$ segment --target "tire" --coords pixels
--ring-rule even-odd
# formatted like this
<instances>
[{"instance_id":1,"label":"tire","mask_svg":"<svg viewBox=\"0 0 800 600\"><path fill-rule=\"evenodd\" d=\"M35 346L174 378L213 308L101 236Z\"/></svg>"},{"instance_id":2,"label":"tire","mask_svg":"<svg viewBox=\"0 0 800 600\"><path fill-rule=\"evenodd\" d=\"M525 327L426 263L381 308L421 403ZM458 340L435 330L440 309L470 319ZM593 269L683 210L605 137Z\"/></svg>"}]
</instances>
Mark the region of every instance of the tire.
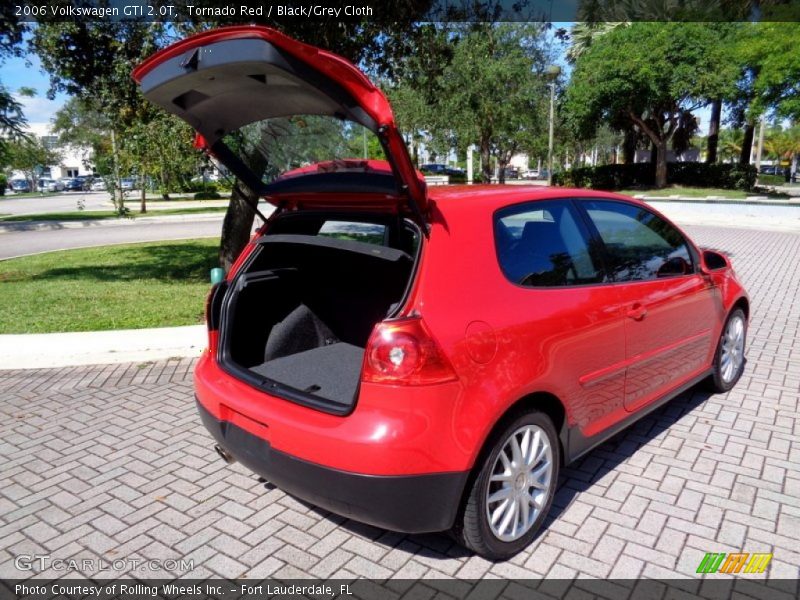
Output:
<instances>
[{"instance_id":1,"label":"tire","mask_svg":"<svg viewBox=\"0 0 800 600\"><path fill-rule=\"evenodd\" d=\"M477 472L467 492L461 516L452 532L462 545L488 560L504 560L510 558L531 543L550 509L558 481L561 449L556 431L549 417L539 411L528 411L511 418L491 440L476 466Z\"/></svg>"},{"instance_id":2,"label":"tire","mask_svg":"<svg viewBox=\"0 0 800 600\"><path fill-rule=\"evenodd\" d=\"M714 358L712 375L708 379L707 386L709 390L718 393L724 393L733 388L742 375L746 361L744 356L746 344L747 321L742 308L736 308L730 313L721 332Z\"/></svg>"}]
</instances>

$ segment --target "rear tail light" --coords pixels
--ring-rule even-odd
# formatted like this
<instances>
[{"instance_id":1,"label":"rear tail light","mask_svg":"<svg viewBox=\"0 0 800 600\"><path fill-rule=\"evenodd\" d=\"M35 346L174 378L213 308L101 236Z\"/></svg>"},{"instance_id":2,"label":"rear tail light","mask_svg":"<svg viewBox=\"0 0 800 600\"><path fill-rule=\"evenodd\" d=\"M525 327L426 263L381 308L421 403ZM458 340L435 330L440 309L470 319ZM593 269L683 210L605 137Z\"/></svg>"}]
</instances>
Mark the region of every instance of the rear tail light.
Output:
<instances>
[{"instance_id":1,"label":"rear tail light","mask_svg":"<svg viewBox=\"0 0 800 600\"><path fill-rule=\"evenodd\" d=\"M367 345L362 378L365 382L398 384L403 385L423 385L455 380L456 374L436 342L428 332L421 318L416 317L382 322L375 327Z\"/></svg>"}]
</instances>

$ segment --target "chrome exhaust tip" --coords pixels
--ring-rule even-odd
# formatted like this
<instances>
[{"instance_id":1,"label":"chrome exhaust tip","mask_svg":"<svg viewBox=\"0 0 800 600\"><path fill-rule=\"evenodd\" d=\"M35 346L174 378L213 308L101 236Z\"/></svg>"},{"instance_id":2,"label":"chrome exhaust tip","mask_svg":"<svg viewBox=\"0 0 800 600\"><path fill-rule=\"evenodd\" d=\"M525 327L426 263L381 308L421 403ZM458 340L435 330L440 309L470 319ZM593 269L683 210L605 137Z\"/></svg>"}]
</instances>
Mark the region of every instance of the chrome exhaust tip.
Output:
<instances>
[{"instance_id":1,"label":"chrome exhaust tip","mask_svg":"<svg viewBox=\"0 0 800 600\"><path fill-rule=\"evenodd\" d=\"M223 461L227 464L231 464L236 462L236 458L218 444L214 444L214 449Z\"/></svg>"}]
</instances>

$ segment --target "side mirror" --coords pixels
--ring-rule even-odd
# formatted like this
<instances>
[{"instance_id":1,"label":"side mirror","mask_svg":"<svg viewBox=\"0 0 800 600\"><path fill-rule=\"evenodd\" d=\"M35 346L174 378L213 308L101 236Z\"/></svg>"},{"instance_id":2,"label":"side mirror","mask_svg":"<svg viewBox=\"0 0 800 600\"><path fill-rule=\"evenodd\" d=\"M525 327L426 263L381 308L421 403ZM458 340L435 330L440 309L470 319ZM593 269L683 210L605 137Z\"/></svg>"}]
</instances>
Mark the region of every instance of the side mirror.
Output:
<instances>
[{"instance_id":1,"label":"side mirror","mask_svg":"<svg viewBox=\"0 0 800 600\"><path fill-rule=\"evenodd\" d=\"M657 273L657 277L663 277L684 275L691 272L691 266L683 257L673 257L664 262L658 270Z\"/></svg>"},{"instance_id":2,"label":"side mirror","mask_svg":"<svg viewBox=\"0 0 800 600\"><path fill-rule=\"evenodd\" d=\"M729 266L729 262L725 256L717 252L709 250L705 250L702 254L702 262L705 271L713 271L725 269Z\"/></svg>"}]
</instances>

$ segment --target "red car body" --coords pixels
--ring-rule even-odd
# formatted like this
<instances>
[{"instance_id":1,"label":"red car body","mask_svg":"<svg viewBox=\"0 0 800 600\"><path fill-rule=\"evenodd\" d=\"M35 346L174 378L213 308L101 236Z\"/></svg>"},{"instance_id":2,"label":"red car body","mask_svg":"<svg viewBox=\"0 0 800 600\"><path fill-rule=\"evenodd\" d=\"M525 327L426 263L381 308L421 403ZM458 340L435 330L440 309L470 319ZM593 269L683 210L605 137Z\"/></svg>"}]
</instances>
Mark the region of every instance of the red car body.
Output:
<instances>
[{"instance_id":1,"label":"red car body","mask_svg":"<svg viewBox=\"0 0 800 600\"><path fill-rule=\"evenodd\" d=\"M304 167L277 180L298 182L294 187L265 189L263 196L278 208L247 247L209 301L209 346L196 365L195 384L198 410L225 457L238 460L287 491L331 511L386 528L408 532L447 531L462 518L469 491L508 416L529 410L546 415L557 435L557 461L565 465L689 387L713 375L726 321L735 310L749 314L749 300L726 258L700 249L652 208L635 199L598 191L530 186L450 186L426 189L420 175L414 170L385 98L356 68L340 58L261 27L231 27L196 36L160 52L135 70L146 96L195 125L211 152L227 158L220 136L200 112L169 100L188 94L180 87L165 94L158 91L208 52L230 41L257 40L299 59L322 79L334 79L363 110L362 121L380 136L390 162L356 161ZM377 321L366 345L355 399L346 410L329 410L248 382L227 367L220 340L225 334L225 290L235 286L274 227L297 213L323 214L327 212L366 219L387 214L417 224L420 234L414 269L401 303L387 319ZM500 257L498 224L503 215L566 203L595 250L605 242L592 225L591 210L602 210L606 201L655 221L667 237L679 235L686 258L678 260L678 271L631 282L605 274L586 284L529 285L511 278ZM302 184L325 172L373 173L398 182L396 195L369 191L308 191ZM391 359L414 360L411 372L393 372ZM504 554L490 549L481 552L494 558Z\"/></svg>"}]
</instances>

